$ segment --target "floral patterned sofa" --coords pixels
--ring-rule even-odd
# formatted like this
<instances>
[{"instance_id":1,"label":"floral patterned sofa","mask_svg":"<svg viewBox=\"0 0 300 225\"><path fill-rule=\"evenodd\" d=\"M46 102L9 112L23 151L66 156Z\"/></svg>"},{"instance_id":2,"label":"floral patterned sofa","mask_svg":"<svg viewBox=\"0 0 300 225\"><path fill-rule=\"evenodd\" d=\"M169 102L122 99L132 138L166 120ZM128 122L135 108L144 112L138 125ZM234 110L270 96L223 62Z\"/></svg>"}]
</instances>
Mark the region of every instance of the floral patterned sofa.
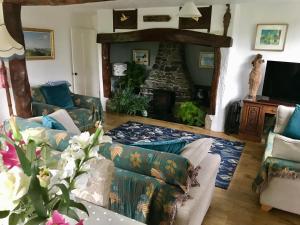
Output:
<instances>
[{"instance_id":1,"label":"floral patterned sofa","mask_svg":"<svg viewBox=\"0 0 300 225\"><path fill-rule=\"evenodd\" d=\"M72 97L75 107L70 109L66 109L76 125L81 131L85 131L90 129L94 127L96 121L103 120L103 114L101 102L99 98L80 95L71 93ZM38 116L47 115L62 108L53 105L47 104L47 103L40 89L40 86L36 86L31 88L32 102L32 106L33 116Z\"/></svg>"}]
</instances>

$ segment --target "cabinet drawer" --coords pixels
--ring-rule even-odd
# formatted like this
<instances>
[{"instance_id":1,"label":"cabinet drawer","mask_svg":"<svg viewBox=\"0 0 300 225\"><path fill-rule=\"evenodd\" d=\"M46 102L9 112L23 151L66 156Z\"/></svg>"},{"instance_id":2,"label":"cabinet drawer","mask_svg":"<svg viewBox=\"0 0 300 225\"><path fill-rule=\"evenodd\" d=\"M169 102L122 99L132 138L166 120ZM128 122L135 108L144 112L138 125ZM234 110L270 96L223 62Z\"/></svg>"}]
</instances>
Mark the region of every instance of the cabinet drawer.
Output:
<instances>
[{"instance_id":1,"label":"cabinet drawer","mask_svg":"<svg viewBox=\"0 0 300 225\"><path fill-rule=\"evenodd\" d=\"M274 116L277 112L277 107L269 106L265 106L264 108L264 112L270 114L274 114Z\"/></svg>"}]
</instances>

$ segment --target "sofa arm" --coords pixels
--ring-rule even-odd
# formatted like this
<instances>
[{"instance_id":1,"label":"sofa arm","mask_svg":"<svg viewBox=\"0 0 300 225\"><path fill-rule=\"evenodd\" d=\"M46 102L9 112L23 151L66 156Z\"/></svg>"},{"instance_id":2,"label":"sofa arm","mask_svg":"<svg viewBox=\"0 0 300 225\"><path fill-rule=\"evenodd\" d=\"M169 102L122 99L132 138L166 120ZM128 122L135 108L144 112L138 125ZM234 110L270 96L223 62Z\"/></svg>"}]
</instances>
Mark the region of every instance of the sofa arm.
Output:
<instances>
[{"instance_id":1,"label":"sofa arm","mask_svg":"<svg viewBox=\"0 0 300 225\"><path fill-rule=\"evenodd\" d=\"M277 134L276 133L274 140L274 142L272 152L272 156L278 158L294 161L296 161L300 162L300 140L297 140L293 139Z\"/></svg>"},{"instance_id":2,"label":"sofa arm","mask_svg":"<svg viewBox=\"0 0 300 225\"><path fill-rule=\"evenodd\" d=\"M72 95L75 106L79 108L83 108L90 109L93 113L93 121L103 121L103 110L100 98L93 97L81 95L75 94Z\"/></svg>"},{"instance_id":3,"label":"sofa arm","mask_svg":"<svg viewBox=\"0 0 300 225\"><path fill-rule=\"evenodd\" d=\"M32 108L33 116L38 116L47 115L53 113L53 112L58 110L60 109L59 107L47 104L38 102L32 102Z\"/></svg>"}]
</instances>

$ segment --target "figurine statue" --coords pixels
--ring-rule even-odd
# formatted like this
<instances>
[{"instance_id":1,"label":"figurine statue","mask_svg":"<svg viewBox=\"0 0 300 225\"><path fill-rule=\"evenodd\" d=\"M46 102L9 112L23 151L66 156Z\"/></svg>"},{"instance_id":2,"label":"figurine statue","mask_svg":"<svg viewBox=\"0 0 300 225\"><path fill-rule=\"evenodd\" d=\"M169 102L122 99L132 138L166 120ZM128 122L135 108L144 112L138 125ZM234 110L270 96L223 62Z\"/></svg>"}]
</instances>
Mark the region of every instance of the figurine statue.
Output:
<instances>
[{"instance_id":1,"label":"figurine statue","mask_svg":"<svg viewBox=\"0 0 300 225\"><path fill-rule=\"evenodd\" d=\"M254 101L256 100L256 96L261 82L261 66L264 62L265 61L261 58L264 57L260 54L257 54L253 61L252 62L253 67L250 73L249 78L249 94L248 98L253 100Z\"/></svg>"},{"instance_id":2,"label":"figurine statue","mask_svg":"<svg viewBox=\"0 0 300 225\"><path fill-rule=\"evenodd\" d=\"M227 36L228 30L230 23L231 17L231 13L230 4L226 4L226 6L227 8L223 18L223 25L224 27L223 36Z\"/></svg>"}]
</instances>

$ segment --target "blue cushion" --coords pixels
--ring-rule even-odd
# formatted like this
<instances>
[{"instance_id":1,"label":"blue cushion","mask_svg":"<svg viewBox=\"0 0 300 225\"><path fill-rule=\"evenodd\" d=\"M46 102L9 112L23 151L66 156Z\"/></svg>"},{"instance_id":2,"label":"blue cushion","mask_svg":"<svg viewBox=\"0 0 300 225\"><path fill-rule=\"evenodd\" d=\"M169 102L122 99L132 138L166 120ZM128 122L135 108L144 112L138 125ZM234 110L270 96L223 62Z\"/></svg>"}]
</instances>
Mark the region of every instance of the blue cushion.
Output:
<instances>
[{"instance_id":1,"label":"blue cushion","mask_svg":"<svg viewBox=\"0 0 300 225\"><path fill-rule=\"evenodd\" d=\"M51 129L62 130L66 130L66 129L63 125L53 118L49 116L43 116L42 121L43 126Z\"/></svg>"},{"instance_id":2,"label":"blue cushion","mask_svg":"<svg viewBox=\"0 0 300 225\"><path fill-rule=\"evenodd\" d=\"M131 145L158 151L162 152L166 152L176 154L178 155L181 154L183 148L186 144L186 141L181 139L177 139L173 140L164 141L150 142L137 142Z\"/></svg>"},{"instance_id":3,"label":"blue cushion","mask_svg":"<svg viewBox=\"0 0 300 225\"><path fill-rule=\"evenodd\" d=\"M74 103L69 89L66 83L54 86L41 86L41 91L43 94L46 100L47 104L53 105L56 106L67 109L72 108L74 107Z\"/></svg>"},{"instance_id":4,"label":"blue cushion","mask_svg":"<svg viewBox=\"0 0 300 225\"><path fill-rule=\"evenodd\" d=\"M294 112L291 117L283 133L284 136L294 139L300 139L300 105L297 105Z\"/></svg>"}]
</instances>

